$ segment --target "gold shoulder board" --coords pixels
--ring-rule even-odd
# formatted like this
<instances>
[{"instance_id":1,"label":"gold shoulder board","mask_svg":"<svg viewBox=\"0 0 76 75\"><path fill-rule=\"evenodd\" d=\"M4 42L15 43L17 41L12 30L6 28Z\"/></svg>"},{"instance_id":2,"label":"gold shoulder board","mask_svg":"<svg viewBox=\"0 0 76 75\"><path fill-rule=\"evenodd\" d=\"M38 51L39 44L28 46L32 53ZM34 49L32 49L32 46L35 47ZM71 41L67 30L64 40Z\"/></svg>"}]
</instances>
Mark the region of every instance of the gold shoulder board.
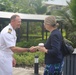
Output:
<instances>
[{"instance_id":1,"label":"gold shoulder board","mask_svg":"<svg viewBox=\"0 0 76 75\"><path fill-rule=\"evenodd\" d=\"M8 30L8 34L9 32L11 35L12 29L10 27Z\"/></svg>"}]
</instances>

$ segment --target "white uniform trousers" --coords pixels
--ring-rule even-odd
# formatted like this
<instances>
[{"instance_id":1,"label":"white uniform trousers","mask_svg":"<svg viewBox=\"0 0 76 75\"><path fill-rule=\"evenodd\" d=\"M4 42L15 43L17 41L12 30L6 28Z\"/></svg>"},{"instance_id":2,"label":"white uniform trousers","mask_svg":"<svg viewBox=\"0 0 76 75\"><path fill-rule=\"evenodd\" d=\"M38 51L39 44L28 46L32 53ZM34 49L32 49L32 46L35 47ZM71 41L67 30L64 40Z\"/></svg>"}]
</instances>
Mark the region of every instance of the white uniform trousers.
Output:
<instances>
[{"instance_id":1,"label":"white uniform trousers","mask_svg":"<svg viewBox=\"0 0 76 75\"><path fill-rule=\"evenodd\" d=\"M12 55L8 55L7 53L4 53L0 51L0 75L12 75Z\"/></svg>"}]
</instances>

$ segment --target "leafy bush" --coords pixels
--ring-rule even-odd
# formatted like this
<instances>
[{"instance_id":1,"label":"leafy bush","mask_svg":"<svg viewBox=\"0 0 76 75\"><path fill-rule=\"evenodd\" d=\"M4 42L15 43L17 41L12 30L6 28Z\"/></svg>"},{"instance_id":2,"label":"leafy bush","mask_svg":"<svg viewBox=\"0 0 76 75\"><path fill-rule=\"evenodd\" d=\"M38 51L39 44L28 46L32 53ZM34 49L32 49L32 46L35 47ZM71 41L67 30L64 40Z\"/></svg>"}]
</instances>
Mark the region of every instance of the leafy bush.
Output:
<instances>
[{"instance_id":1,"label":"leafy bush","mask_svg":"<svg viewBox=\"0 0 76 75\"><path fill-rule=\"evenodd\" d=\"M17 64L17 66L25 67L26 66L33 66L34 65L34 61L35 55L38 55L39 57L39 64L42 65L43 65L44 61L44 53L40 52L30 53L27 53L27 52L23 54L19 53L21 54L15 53L14 56L15 57Z\"/></svg>"},{"instance_id":2,"label":"leafy bush","mask_svg":"<svg viewBox=\"0 0 76 75\"><path fill-rule=\"evenodd\" d=\"M29 52L26 52L22 53L15 53L14 56L16 60L17 64L17 66L25 67L26 66L33 66L34 65L34 61L35 55L38 55L39 57L39 64L42 65L43 65L44 61L44 53L40 52L31 53ZM22 47L26 47L37 46L39 44L37 43L43 42L43 44L46 40L37 39L37 40L24 41L17 43L17 46Z\"/></svg>"},{"instance_id":3,"label":"leafy bush","mask_svg":"<svg viewBox=\"0 0 76 75\"><path fill-rule=\"evenodd\" d=\"M72 41L74 49L75 47L76 49L76 31L69 34L69 40Z\"/></svg>"},{"instance_id":4,"label":"leafy bush","mask_svg":"<svg viewBox=\"0 0 76 75\"><path fill-rule=\"evenodd\" d=\"M27 47L36 46L41 42L45 43L46 40L36 39L38 40L31 39L33 40L26 41L22 41L17 43L17 46L22 47Z\"/></svg>"}]
</instances>

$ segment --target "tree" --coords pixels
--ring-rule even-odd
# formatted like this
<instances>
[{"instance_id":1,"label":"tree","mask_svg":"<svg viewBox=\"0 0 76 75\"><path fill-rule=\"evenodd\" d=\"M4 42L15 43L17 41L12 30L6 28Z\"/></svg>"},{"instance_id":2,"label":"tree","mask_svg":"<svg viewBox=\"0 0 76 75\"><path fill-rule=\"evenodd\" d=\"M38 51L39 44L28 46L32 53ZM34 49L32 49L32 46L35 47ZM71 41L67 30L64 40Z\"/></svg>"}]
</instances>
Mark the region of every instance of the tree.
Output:
<instances>
[{"instance_id":1,"label":"tree","mask_svg":"<svg viewBox=\"0 0 76 75\"><path fill-rule=\"evenodd\" d=\"M34 7L35 10L37 14L42 14L46 13L47 9L48 8L44 5L42 5L42 0L32 0L31 2L33 7Z\"/></svg>"},{"instance_id":2,"label":"tree","mask_svg":"<svg viewBox=\"0 0 76 75\"><path fill-rule=\"evenodd\" d=\"M11 0L0 0L0 11L12 11L11 5L12 5L10 1Z\"/></svg>"},{"instance_id":3,"label":"tree","mask_svg":"<svg viewBox=\"0 0 76 75\"><path fill-rule=\"evenodd\" d=\"M42 6L42 1L44 0L0 0L0 11L6 11L17 12L24 13L37 14L42 14L46 13L47 7L43 5Z\"/></svg>"},{"instance_id":4,"label":"tree","mask_svg":"<svg viewBox=\"0 0 76 75\"><path fill-rule=\"evenodd\" d=\"M73 17L72 17L74 21L75 25L76 28L76 0L71 0L70 4L69 2L69 7L71 11L71 13Z\"/></svg>"},{"instance_id":5,"label":"tree","mask_svg":"<svg viewBox=\"0 0 76 75\"><path fill-rule=\"evenodd\" d=\"M73 27L73 31L74 32L70 33L69 37L73 43L73 45L76 49L76 40L75 42L76 38L76 0L71 0L70 4L69 2L69 7L71 11L72 17L74 23Z\"/></svg>"}]
</instances>

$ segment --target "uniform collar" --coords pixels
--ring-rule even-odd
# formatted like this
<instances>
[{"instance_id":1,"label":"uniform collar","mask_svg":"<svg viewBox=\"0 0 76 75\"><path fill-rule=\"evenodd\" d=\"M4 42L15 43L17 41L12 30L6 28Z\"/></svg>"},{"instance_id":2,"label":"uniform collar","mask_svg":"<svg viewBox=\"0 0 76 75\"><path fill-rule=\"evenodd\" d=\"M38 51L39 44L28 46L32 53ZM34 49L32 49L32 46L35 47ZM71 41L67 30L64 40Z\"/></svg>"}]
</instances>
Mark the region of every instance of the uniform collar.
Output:
<instances>
[{"instance_id":1,"label":"uniform collar","mask_svg":"<svg viewBox=\"0 0 76 75\"><path fill-rule=\"evenodd\" d=\"M14 30L11 24L9 24L10 28L13 30Z\"/></svg>"}]
</instances>

